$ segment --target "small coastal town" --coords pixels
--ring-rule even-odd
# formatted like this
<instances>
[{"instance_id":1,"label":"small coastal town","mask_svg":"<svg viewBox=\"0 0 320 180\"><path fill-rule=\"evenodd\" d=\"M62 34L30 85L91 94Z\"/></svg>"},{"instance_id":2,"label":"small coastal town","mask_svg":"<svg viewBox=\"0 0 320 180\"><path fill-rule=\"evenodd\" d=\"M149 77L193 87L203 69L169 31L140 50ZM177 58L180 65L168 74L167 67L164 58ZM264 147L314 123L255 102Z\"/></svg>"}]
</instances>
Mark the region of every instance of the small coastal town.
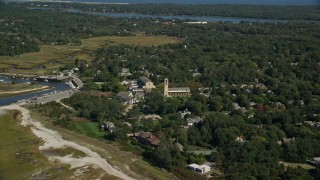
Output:
<instances>
[{"instance_id":1,"label":"small coastal town","mask_svg":"<svg viewBox=\"0 0 320 180\"><path fill-rule=\"evenodd\" d=\"M163 3L139 2L122 3L105 0L99 2L67 1L0 1L0 180L19 179L97 179L102 180L125 179L167 180L264 179L320 179L320 12L319 3L314 4L289 2L265 3L229 3L213 0Z\"/></svg>"}]
</instances>

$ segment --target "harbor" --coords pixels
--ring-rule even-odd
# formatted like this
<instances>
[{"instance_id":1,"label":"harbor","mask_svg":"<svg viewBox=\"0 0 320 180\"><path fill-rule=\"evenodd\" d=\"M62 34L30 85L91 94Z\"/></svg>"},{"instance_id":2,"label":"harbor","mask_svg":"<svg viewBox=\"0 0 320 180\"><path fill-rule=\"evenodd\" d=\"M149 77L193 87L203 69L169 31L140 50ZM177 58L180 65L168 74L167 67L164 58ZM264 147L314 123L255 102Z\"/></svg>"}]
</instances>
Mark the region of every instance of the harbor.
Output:
<instances>
[{"instance_id":1,"label":"harbor","mask_svg":"<svg viewBox=\"0 0 320 180\"><path fill-rule=\"evenodd\" d=\"M59 79L51 76L41 76L43 77L36 76L22 75L16 76L10 75L12 76L6 76L0 75L0 82L5 83L23 83L28 84L30 83L43 85L52 87L48 89L36 92L32 92L24 94L7 97L0 98L0 106L8 105L14 103L23 103L40 104L44 104L53 101L57 101L62 99L71 97L78 89L82 88L83 84L81 80L75 76L65 77Z\"/></svg>"}]
</instances>

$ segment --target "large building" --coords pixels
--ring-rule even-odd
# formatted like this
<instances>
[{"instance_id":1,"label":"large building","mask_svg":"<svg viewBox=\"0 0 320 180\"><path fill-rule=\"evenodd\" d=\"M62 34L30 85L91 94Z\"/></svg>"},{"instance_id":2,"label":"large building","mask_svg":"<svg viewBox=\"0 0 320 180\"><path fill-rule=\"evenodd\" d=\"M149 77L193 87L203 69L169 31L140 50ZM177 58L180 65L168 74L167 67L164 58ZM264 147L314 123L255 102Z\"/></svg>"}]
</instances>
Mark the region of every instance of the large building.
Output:
<instances>
[{"instance_id":1,"label":"large building","mask_svg":"<svg viewBox=\"0 0 320 180\"><path fill-rule=\"evenodd\" d=\"M143 88L145 90L150 90L154 88L155 88L155 87L152 81L150 80L146 77L140 77L138 81L138 83L139 87Z\"/></svg>"},{"instance_id":2,"label":"large building","mask_svg":"<svg viewBox=\"0 0 320 180\"><path fill-rule=\"evenodd\" d=\"M191 95L190 90L190 88L188 87L183 87L173 88L169 88L169 81L166 77L164 80L164 96L166 97L170 97L185 96L189 96Z\"/></svg>"}]
</instances>

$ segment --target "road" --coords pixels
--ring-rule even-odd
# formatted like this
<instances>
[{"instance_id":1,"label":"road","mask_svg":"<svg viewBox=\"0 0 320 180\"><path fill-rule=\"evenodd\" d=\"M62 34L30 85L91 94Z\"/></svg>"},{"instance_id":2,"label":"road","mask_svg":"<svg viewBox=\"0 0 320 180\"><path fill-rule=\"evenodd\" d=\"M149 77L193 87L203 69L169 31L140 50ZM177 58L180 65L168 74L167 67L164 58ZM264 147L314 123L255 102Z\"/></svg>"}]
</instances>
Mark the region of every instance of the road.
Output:
<instances>
[{"instance_id":1,"label":"road","mask_svg":"<svg viewBox=\"0 0 320 180\"><path fill-rule=\"evenodd\" d=\"M59 101L63 99L69 98L76 92L71 90L70 90L68 91L60 92L53 94L40 97L39 97L34 101L32 102L36 102L38 104L45 104L49 102L55 101Z\"/></svg>"}]
</instances>

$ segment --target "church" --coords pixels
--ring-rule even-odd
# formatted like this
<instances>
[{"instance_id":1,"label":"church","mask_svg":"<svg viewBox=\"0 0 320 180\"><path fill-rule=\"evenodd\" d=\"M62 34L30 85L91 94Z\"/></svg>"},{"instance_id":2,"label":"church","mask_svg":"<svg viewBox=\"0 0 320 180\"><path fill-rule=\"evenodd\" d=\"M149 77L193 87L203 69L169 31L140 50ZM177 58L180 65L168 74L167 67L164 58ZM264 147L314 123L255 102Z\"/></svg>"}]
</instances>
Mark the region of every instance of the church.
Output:
<instances>
[{"instance_id":1,"label":"church","mask_svg":"<svg viewBox=\"0 0 320 180\"><path fill-rule=\"evenodd\" d=\"M181 87L173 88L169 88L169 82L168 78L165 78L164 81L164 97L170 97L185 96L189 96L191 95L190 88L188 87Z\"/></svg>"}]
</instances>

